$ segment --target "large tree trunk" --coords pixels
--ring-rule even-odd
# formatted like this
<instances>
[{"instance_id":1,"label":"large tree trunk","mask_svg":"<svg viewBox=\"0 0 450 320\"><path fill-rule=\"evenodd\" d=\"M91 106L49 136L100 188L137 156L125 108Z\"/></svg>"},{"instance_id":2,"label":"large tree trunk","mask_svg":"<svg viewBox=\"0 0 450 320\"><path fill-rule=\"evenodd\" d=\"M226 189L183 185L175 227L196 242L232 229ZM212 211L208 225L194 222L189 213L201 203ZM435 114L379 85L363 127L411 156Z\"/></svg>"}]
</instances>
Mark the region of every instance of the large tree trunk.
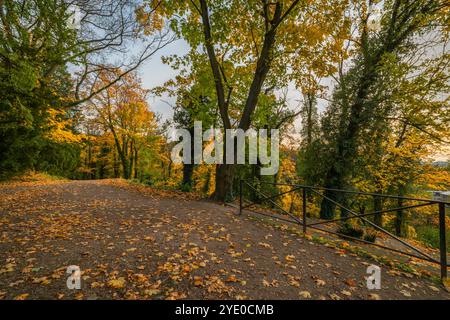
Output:
<instances>
[{"instance_id":1,"label":"large tree trunk","mask_svg":"<svg viewBox=\"0 0 450 320\"><path fill-rule=\"evenodd\" d=\"M135 146L134 163L134 178L137 179L139 178L139 167L138 154L138 150Z\"/></svg>"},{"instance_id":2,"label":"large tree trunk","mask_svg":"<svg viewBox=\"0 0 450 320\"><path fill-rule=\"evenodd\" d=\"M224 202L233 199L233 185L236 165L232 164L217 164L216 167L216 185L215 191L213 197L216 201L220 201Z\"/></svg>"},{"instance_id":3,"label":"large tree trunk","mask_svg":"<svg viewBox=\"0 0 450 320\"><path fill-rule=\"evenodd\" d=\"M407 226L407 221L408 215L406 211L405 213L405 210L400 209L396 211L395 226L395 231L397 236L406 237L407 237L408 233ZM398 196L401 197L405 195L406 191L404 186L399 186L398 191ZM397 200L397 204L398 208L404 207L403 206L403 199L399 198Z\"/></svg>"},{"instance_id":4,"label":"large tree trunk","mask_svg":"<svg viewBox=\"0 0 450 320\"><path fill-rule=\"evenodd\" d=\"M203 193L207 194L209 190L211 181L210 182L211 178L211 173L209 169L207 172L206 179L206 181L202 189Z\"/></svg>"},{"instance_id":5,"label":"large tree trunk","mask_svg":"<svg viewBox=\"0 0 450 320\"><path fill-rule=\"evenodd\" d=\"M182 184L183 188L188 188L188 189L192 188L193 183L192 179L194 168L194 164L184 164L183 167L183 175Z\"/></svg>"},{"instance_id":6,"label":"large tree trunk","mask_svg":"<svg viewBox=\"0 0 450 320\"><path fill-rule=\"evenodd\" d=\"M119 163L117 157L117 148L115 145L113 152L113 164L114 178L119 178Z\"/></svg>"},{"instance_id":7,"label":"large tree trunk","mask_svg":"<svg viewBox=\"0 0 450 320\"><path fill-rule=\"evenodd\" d=\"M195 142L193 138L191 140L190 150L191 152L191 163L184 163L183 166L183 172L182 187L186 190L191 190L193 185L192 177L193 175L195 165L193 164L194 156ZM194 129L193 127L188 129L191 136L192 138L194 135Z\"/></svg>"},{"instance_id":8,"label":"large tree trunk","mask_svg":"<svg viewBox=\"0 0 450 320\"><path fill-rule=\"evenodd\" d=\"M133 171L134 159L134 142L132 141L130 142L129 153L128 151L129 156L128 165L129 163L128 175L129 173L129 178L132 178Z\"/></svg>"},{"instance_id":9,"label":"large tree trunk","mask_svg":"<svg viewBox=\"0 0 450 320\"><path fill-rule=\"evenodd\" d=\"M259 189L260 191L261 185L261 164L258 156L257 159L257 164L252 165L252 183L253 183L256 190L251 189L251 198L252 202L260 204L261 202L261 198L258 192Z\"/></svg>"},{"instance_id":10,"label":"large tree trunk","mask_svg":"<svg viewBox=\"0 0 450 320\"><path fill-rule=\"evenodd\" d=\"M130 177L129 172L129 168L128 159L125 157L121 156L121 161L123 173L123 178L125 179L129 179Z\"/></svg>"},{"instance_id":11,"label":"large tree trunk","mask_svg":"<svg viewBox=\"0 0 450 320\"><path fill-rule=\"evenodd\" d=\"M383 201L382 197L376 196L374 198L374 212L381 211L383 210ZM374 223L379 226L382 227L383 227L383 215L381 214L376 214L374 217ZM381 193L381 191L378 191L378 193Z\"/></svg>"}]
</instances>

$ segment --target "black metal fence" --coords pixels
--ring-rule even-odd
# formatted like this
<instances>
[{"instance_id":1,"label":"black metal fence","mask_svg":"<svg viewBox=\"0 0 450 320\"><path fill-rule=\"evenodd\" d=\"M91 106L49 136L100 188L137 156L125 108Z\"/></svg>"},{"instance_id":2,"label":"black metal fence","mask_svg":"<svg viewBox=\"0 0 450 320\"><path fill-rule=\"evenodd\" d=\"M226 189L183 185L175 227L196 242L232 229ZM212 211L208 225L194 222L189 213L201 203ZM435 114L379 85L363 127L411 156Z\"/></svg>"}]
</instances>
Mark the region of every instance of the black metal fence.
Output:
<instances>
[{"instance_id":1,"label":"black metal fence","mask_svg":"<svg viewBox=\"0 0 450 320\"><path fill-rule=\"evenodd\" d=\"M243 188L247 187L260 196L260 201L268 201L284 215L289 218L286 218L265 212L250 210L255 213L302 226L303 232L306 234L308 228L335 235L340 237L374 246L411 257L436 264L440 265L441 277L443 279L447 278L447 269L450 265L447 264L446 217L445 207L450 205L450 202L426 199L362 192L292 184L262 182L262 184L268 184L274 186L279 186L290 187L290 190L272 195L267 195L246 181L240 179L239 194L239 212L241 215L243 210L255 205L255 203L244 204ZM439 247L440 257L436 258L427 253L371 221L366 217L380 215L387 213L428 206L435 206L439 214ZM358 219L410 249L411 252L404 251L377 243L354 237L330 230L324 229L318 226L344 221L351 219ZM349 194L400 200L404 201L411 200L419 203L411 205L398 207L361 214L356 212L335 200L322 194L325 191L330 191L337 194ZM308 198L308 194L316 195L323 199L327 200L348 213L350 215L328 220L322 220L314 222L308 222L308 214L307 210ZM274 199L293 192L301 192L302 204L301 218L282 208Z\"/></svg>"}]
</instances>

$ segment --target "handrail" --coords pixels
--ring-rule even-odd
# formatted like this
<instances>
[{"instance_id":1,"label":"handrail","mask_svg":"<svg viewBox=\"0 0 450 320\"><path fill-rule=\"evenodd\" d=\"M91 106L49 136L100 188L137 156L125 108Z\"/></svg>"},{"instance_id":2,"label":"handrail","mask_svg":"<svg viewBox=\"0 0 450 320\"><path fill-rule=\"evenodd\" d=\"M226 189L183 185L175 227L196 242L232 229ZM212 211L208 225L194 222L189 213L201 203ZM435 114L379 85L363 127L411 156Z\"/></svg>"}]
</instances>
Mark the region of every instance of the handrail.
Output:
<instances>
[{"instance_id":1,"label":"handrail","mask_svg":"<svg viewBox=\"0 0 450 320\"><path fill-rule=\"evenodd\" d=\"M417 201L430 202L435 204L442 203L450 206L450 202L438 200L421 198L416 198L399 196L374 193L340 189L330 188L315 186L302 185L298 184L278 183L266 182L262 181L261 184L265 184L285 186L290 186L294 187L310 189L323 190L339 192L353 194L365 195L370 196L376 196L385 198L398 199Z\"/></svg>"},{"instance_id":2,"label":"handrail","mask_svg":"<svg viewBox=\"0 0 450 320\"><path fill-rule=\"evenodd\" d=\"M292 220L250 210L255 213L274 218L287 222L294 223L303 227L303 232L306 233L308 227L312 229L317 230L378 247L419 259L440 265L441 269L441 279L447 279L447 268L450 267L447 263L446 235L445 218L446 218L445 209L446 205L450 205L450 202L438 200L397 196L337 189L296 184L281 183L261 182L261 184L266 184L278 186L288 186L293 187L291 190L282 192L273 196L269 196L258 190L247 181L240 180L239 189L239 212L241 215L243 210L255 204L254 202L243 206L243 190L244 184L263 197L261 200L267 200L282 211L285 215L289 216ZM439 225L440 247L440 259L439 261L412 245L364 217L403 210L427 206L437 205L439 206ZM419 254L421 256L403 251L349 236L332 231L319 228L316 226L349 220L352 219L360 219L374 228ZM318 191L330 191L384 198L397 199L425 202L391 209L381 210L363 214L359 214ZM314 193L338 206L352 215L318 222L307 223L307 191ZM303 216L301 220L284 209L273 200L281 196L298 190L302 190L303 199L302 212Z\"/></svg>"}]
</instances>

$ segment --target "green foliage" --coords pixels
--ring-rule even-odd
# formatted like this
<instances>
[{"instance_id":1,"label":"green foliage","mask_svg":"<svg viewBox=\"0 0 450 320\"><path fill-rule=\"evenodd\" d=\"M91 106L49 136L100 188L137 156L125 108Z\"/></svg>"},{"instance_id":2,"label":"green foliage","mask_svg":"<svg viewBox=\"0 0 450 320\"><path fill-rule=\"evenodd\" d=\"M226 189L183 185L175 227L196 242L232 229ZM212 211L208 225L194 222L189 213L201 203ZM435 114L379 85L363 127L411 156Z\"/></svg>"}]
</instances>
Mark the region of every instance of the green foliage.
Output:
<instances>
[{"instance_id":1,"label":"green foliage","mask_svg":"<svg viewBox=\"0 0 450 320\"><path fill-rule=\"evenodd\" d=\"M68 53L74 53L69 49L78 50L72 46L76 38L76 32L67 26L68 16L67 7L58 1L36 0L38 1L4 1L0 8L2 17L1 24L3 31L0 35L0 109L0 175L4 176L14 174L31 167L36 168L44 168L56 173L66 172L69 167L73 167L72 160L76 158L76 149L63 145L60 151L56 151L58 144L53 143L44 137L45 132L51 129L48 125L50 115L46 112L49 108L62 109L62 99L68 95L70 82L65 59ZM56 157L54 164L50 164L49 154ZM61 159L69 154L67 160Z\"/></svg>"},{"instance_id":2,"label":"green foliage","mask_svg":"<svg viewBox=\"0 0 450 320\"><path fill-rule=\"evenodd\" d=\"M417 239L434 248L440 248L440 241L439 228L438 226L430 225L422 225L420 226L416 226L415 228L417 235ZM450 252L450 229L447 228L446 236L447 246L447 252Z\"/></svg>"},{"instance_id":3,"label":"green foliage","mask_svg":"<svg viewBox=\"0 0 450 320\"><path fill-rule=\"evenodd\" d=\"M337 231L339 233L355 238L362 238L364 234L364 230L358 225L357 224L346 221L340 225Z\"/></svg>"}]
</instances>

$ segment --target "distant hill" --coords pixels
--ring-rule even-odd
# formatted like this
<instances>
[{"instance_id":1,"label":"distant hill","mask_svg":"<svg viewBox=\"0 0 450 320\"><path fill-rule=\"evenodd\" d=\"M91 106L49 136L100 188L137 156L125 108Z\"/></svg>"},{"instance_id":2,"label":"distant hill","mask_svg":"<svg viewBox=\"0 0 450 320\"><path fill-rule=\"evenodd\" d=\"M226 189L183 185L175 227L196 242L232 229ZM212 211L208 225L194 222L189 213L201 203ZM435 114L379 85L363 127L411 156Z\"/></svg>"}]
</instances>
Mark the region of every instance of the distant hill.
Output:
<instances>
[{"instance_id":1,"label":"distant hill","mask_svg":"<svg viewBox=\"0 0 450 320\"><path fill-rule=\"evenodd\" d=\"M449 161L437 161L432 163L434 164L432 165L439 167L447 167L449 165Z\"/></svg>"}]
</instances>

